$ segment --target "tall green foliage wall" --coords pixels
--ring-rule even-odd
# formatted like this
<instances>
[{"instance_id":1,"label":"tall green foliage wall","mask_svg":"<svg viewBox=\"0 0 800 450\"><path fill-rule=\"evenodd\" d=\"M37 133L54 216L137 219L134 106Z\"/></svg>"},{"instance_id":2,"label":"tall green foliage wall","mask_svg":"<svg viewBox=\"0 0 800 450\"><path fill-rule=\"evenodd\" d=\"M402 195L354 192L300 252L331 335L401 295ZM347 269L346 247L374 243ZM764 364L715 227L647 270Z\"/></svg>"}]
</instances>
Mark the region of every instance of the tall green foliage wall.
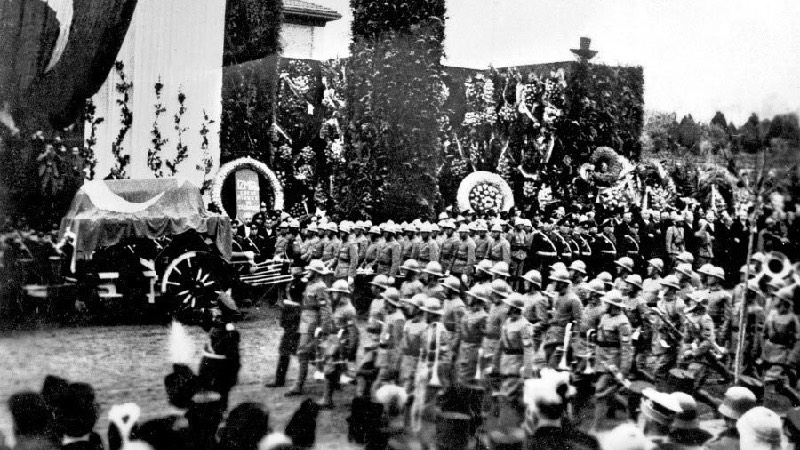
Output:
<instances>
[{"instance_id":1,"label":"tall green foliage wall","mask_svg":"<svg viewBox=\"0 0 800 450\"><path fill-rule=\"evenodd\" d=\"M335 203L342 217L363 217L404 219L431 216L438 198L437 168L441 165L442 149L439 136L445 98L441 63L444 33L445 0L413 0L393 2L375 2L368 0L351 0L353 14L351 56L348 62L344 130L345 137L344 164L335 176Z\"/></svg>"}]
</instances>

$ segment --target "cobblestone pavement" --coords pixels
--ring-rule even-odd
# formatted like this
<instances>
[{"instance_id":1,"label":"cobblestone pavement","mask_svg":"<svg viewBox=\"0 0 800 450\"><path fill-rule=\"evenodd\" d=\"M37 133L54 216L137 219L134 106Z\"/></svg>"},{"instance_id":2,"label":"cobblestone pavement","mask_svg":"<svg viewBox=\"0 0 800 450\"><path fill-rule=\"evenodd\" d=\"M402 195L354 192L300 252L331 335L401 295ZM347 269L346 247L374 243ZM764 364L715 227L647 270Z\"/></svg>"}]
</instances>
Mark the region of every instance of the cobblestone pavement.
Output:
<instances>
[{"instance_id":1,"label":"cobblestone pavement","mask_svg":"<svg viewBox=\"0 0 800 450\"><path fill-rule=\"evenodd\" d=\"M55 374L71 380L89 382L96 390L103 414L97 428L103 434L107 427L105 416L111 404L136 401L142 408L144 420L166 414L169 408L163 388L163 378L170 370L167 354L168 325L129 325L125 326L94 326L46 329L34 331L18 331L0 338L0 403L0 429L8 437L11 433L11 420L6 406L9 395L22 390L39 390L46 374ZM270 409L273 428L281 430L303 398L286 398L282 395L288 388L270 389L262 386L274 375L280 331L277 310L270 308L250 311L249 319L238 325L242 338L242 367L238 385L232 393L231 406L243 401L261 401ZM319 448L332 449L359 448L347 443L348 400L353 396L353 387L348 386L336 396L337 406L334 410L321 412L317 433ZM194 327L190 329L197 352L197 362L206 337L201 329ZM321 382L309 380L306 390L310 396L319 397L323 391ZM719 429L722 421L714 420L706 409L704 424L712 432ZM295 378L296 366L293 359L287 384ZM782 403L768 399L767 405L781 410Z\"/></svg>"}]
</instances>

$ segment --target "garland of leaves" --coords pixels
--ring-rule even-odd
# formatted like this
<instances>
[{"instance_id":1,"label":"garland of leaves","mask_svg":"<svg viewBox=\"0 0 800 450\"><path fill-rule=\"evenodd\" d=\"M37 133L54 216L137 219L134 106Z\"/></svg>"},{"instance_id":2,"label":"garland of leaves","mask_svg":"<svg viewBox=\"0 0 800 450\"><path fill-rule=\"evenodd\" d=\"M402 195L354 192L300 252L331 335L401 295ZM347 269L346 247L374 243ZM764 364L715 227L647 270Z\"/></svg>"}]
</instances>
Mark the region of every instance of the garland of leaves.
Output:
<instances>
[{"instance_id":1,"label":"garland of leaves","mask_svg":"<svg viewBox=\"0 0 800 450\"><path fill-rule=\"evenodd\" d=\"M156 103L154 104L155 112L155 117L152 130L151 129L153 147L148 149L148 166L156 178L163 178L163 169L162 171L163 162L160 155L163 148L169 140L163 137L158 124L160 116L167 111L161 100L161 93L164 86L159 77L159 81L155 83L154 87L156 98Z\"/></svg>"},{"instance_id":2,"label":"garland of leaves","mask_svg":"<svg viewBox=\"0 0 800 450\"><path fill-rule=\"evenodd\" d=\"M124 140L133 123L133 113L128 105L130 98L130 93L133 86L132 82L127 82L124 71L124 65L122 61L115 61L114 68L120 81L115 86L116 91L122 97L116 99L116 104L120 106L121 122L121 126L111 148L111 152L115 159L115 163L106 179L122 179L127 178L126 168L130 161L130 154L123 154L124 150L123 145Z\"/></svg>"},{"instance_id":3,"label":"garland of leaves","mask_svg":"<svg viewBox=\"0 0 800 450\"><path fill-rule=\"evenodd\" d=\"M104 117L95 117L96 111L96 107L90 97L86 101L84 111L84 122L89 125L90 133L82 150L82 157L84 158L86 166L89 167L88 179L94 179L97 161L94 148L97 143L97 129L98 125L104 122Z\"/></svg>"},{"instance_id":4,"label":"garland of leaves","mask_svg":"<svg viewBox=\"0 0 800 450\"><path fill-rule=\"evenodd\" d=\"M195 166L197 170L203 171L203 182L200 191L203 194L208 191L213 183L213 179L210 175L213 168L213 159L211 154L209 151L209 143L208 134L211 132L207 126L216 122L208 117L207 111L203 110L203 120L201 123L201 127L199 132L201 136L201 145L202 155L201 164Z\"/></svg>"},{"instance_id":5,"label":"garland of leaves","mask_svg":"<svg viewBox=\"0 0 800 450\"><path fill-rule=\"evenodd\" d=\"M188 157L188 146L184 144L182 139L183 133L189 128L181 125L182 118L186 111L187 110L185 106L186 95L180 90L177 96L179 105L178 111L174 116L174 128L177 134L176 155L174 159L165 161L165 164L170 171L170 176L174 176L177 172L177 166Z\"/></svg>"}]
</instances>

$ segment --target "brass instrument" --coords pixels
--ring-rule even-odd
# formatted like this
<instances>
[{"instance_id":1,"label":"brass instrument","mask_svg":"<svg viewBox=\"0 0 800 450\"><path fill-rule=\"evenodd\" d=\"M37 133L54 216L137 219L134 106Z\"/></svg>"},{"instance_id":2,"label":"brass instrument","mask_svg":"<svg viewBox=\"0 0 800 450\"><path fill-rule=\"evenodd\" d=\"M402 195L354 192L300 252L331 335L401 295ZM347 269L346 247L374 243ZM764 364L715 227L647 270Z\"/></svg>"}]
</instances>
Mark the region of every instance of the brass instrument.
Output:
<instances>
[{"instance_id":1,"label":"brass instrument","mask_svg":"<svg viewBox=\"0 0 800 450\"><path fill-rule=\"evenodd\" d=\"M313 376L313 380L320 380L320 381L325 379L324 368L324 362L325 358L323 353L323 349L319 337L322 332L322 327L317 327L314 334L314 337L316 341L316 357L314 361L316 370Z\"/></svg>"},{"instance_id":2,"label":"brass instrument","mask_svg":"<svg viewBox=\"0 0 800 450\"><path fill-rule=\"evenodd\" d=\"M593 366L592 359L596 354L596 341L592 344L592 339L593 335L596 339L596 329L591 329L586 332L587 346L587 353L581 356L585 359L585 368L581 374L587 375L591 375L595 373L595 370Z\"/></svg>"},{"instance_id":3,"label":"brass instrument","mask_svg":"<svg viewBox=\"0 0 800 450\"><path fill-rule=\"evenodd\" d=\"M441 335L439 322L434 322L435 343L436 347L434 355L434 362L432 368L432 374L429 382L429 386L437 388L441 388L442 384L439 377L438 371L440 351L441 346L440 345Z\"/></svg>"},{"instance_id":4,"label":"brass instrument","mask_svg":"<svg viewBox=\"0 0 800 450\"><path fill-rule=\"evenodd\" d=\"M413 400L410 410L410 427L413 433L419 433L422 428L422 415L426 401L429 371L426 358L430 347L431 339L430 333L426 333L425 347L420 349L415 375Z\"/></svg>"},{"instance_id":5,"label":"brass instrument","mask_svg":"<svg viewBox=\"0 0 800 450\"><path fill-rule=\"evenodd\" d=\"M565 331L563 345L563 352L560 363L558 365L558 370L562 371L566 371L570 370L568 363L568 352L571 338L572 330L572 322L568 322L565 328Z\"/></svg>"},{"instance_id":6,"label":"brass instrument","mask_svg":"<svg viewBox=\"0 0 800 450\"><path fill-rule=\"evenodd\" d=\"M761 272L755 277L758 278L763 275L767 275L774 279L786 279L793 271L793 267L788 257L782 253L777 251L773 251L765 254L764 260L762 264Z\"/></svg>"},{"instance_id":7,"label":"brass instrument","mask_svg":"<svg viewBox=\"0 0 800 450\"><path fill-rule=\"evenodd\" d=\"M479 381L483 379L482 361L484 356L484 352L482 348L477 349L477 359L475 379L477 381Z\"/></svg>"}]
</instances>

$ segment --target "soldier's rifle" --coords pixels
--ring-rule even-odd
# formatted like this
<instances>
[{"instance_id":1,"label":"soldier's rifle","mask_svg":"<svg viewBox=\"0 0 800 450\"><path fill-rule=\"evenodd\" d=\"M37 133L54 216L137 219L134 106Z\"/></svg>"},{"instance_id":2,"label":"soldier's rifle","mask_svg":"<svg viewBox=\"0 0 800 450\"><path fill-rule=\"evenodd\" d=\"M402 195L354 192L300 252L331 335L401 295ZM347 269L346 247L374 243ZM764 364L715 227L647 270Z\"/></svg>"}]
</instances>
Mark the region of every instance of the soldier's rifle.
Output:
<instances>
[{"instance_id":1,"label":"soldier's rifle","mask_svg":"<svg viewBox=\"0 0 800 450\"><path fill-rule=\"evenodd\" d=\"M666 313L657 307L650 307L651 311L652 311L660 318L663 325L665 325L668 331L672 336L675 339L679 342L685 341L685 335L667 318Z\"/></svg>"}]
</instances>

